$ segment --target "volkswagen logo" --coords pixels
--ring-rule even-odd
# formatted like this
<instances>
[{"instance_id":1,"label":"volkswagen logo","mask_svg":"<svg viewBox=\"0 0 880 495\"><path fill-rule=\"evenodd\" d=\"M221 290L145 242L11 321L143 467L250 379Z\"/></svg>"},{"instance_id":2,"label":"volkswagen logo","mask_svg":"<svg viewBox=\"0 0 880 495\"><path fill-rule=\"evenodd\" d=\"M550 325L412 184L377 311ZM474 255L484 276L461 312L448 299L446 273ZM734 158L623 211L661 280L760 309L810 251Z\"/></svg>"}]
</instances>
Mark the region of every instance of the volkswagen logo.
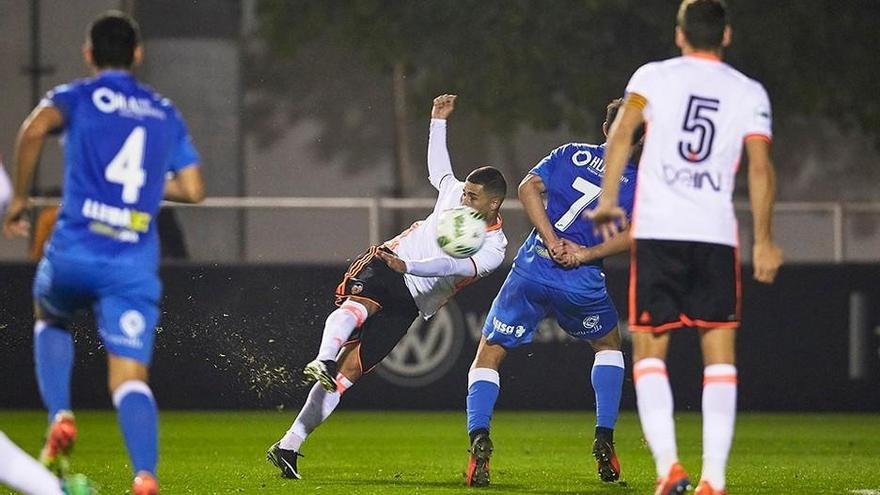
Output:
<instances>
[{"instance_id":1,"label":"volkswagen logo","mask_svg":"<svg viewBox=\"0 0 880 495\"><path fill-rule=\"evenodd\" d=\"M464 321L460 310L454 302L450 301L428 321L418 318L412 325L404 337L376 369L377 373L389 382L399 386L416 387L432 383L446 374L457 361L462 349L465 333Z\"/></svg>"}]
</instances>

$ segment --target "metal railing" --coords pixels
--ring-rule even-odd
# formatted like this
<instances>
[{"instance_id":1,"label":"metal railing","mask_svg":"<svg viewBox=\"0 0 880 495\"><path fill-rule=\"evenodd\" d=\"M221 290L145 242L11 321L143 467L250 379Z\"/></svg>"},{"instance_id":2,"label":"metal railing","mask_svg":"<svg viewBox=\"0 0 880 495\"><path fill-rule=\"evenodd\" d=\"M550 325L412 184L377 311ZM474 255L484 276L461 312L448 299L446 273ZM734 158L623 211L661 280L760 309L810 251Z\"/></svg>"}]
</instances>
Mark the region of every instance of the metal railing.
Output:
<instances>
[{"instance_id":1,"label":"metal railing","mask_svg":"<svg viewBox=\"0 0 880 495\"><path fill-rule=\"evenodd\" d=\"M368 237L369 244L377 244L383 240L382 221L384 211L421 209L430 210L436 202L433 198L412 198L292 197L212 197L197 205L166 202L163 206L186 209L231 210L294 210L298 209L359 210L366 212ZM774 223L777 228L786 224L786 218L795 215L810 214L826 216L830 219L830 227L805 234L820 238L831 236L831 256L825 261L842 262L847 261L847 236L845 226L847 216L854 214L876 215L880 227L880 202L777 202ZM741 223L750 217L749 202L737 201L735 207ZM502 208L509 212L523 212L523 207L518 201L509 199ZM34 206L58 205L59 198L34 198ZM880 248L876 254L868 253L868 258L880 260Z\"/></svg>"}]
</instances>

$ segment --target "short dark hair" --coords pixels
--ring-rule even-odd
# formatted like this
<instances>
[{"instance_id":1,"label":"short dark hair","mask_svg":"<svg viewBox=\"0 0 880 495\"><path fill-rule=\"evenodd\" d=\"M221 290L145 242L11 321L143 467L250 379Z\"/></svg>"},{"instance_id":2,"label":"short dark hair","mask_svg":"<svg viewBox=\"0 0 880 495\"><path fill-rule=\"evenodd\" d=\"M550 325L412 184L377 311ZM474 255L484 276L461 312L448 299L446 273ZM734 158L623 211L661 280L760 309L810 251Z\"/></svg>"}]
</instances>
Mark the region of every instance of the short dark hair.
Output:
<instances>
[{"instance_id":1,"label":"short dark hair","mask_svg":"<svg viewBox=\"0 0 880 495\"><path fill-rule=\"evenodd\" d=\"M606 108L606 117L605 124L607 125L607 129L609 130L624 102L624 98L617 98L610 101ZM645 127L643 123L635 133L633 137L633 145L637 144L642 138L645 132Z\"/></svg>"},{"instance_id":2,"label":"short dark hair","mask_svg":"<svg viewBox=\"0 0 880 495\"><path fill-rule=\"evenodd\" d=\"M507 184L501 172L496 168L489 166L484 166L474 170L467 176L466 180L471 183L483 186L483 190L487 192L490 196L505 198L507 191Z\"/></svg>"},{"instance_id":3,"label":"short dark hair","mask_svg":"<svg viewBox=\"0 0 880 495\"><path fill-rule=\"evenodd\" d=\"M728 23L727 7L724 0L683 0L678 11L677 24L682 30L689 44L694 48L700 50L714 50L720 48L722 44L724 30Z\"/></svg>"},{"instance_id":4,"label":"short dark hair","mask_svg":"<svg viewBox=\"0 0 880 495\"><path fill-rule=\"evenodd\" d=\"M140 34L137 22L129 16L119 11L108 11L90 24L88 31L88 36L95 65L100 68L110 67L129 68L133 65L135 48L140 44Z\"/></svg>"}]
</instances>

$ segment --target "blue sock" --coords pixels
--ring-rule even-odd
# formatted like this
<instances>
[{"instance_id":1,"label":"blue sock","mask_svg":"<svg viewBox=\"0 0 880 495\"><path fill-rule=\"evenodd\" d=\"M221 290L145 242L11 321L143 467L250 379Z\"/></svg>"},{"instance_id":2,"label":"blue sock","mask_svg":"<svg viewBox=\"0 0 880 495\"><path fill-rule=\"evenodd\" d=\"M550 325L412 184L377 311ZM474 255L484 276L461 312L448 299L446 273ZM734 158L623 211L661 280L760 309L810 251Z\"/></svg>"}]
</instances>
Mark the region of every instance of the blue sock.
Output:
<instances>
[{"instance_id":1,"label":"blue sock","mask_svg":"<svg viewBox=\"0 0 880 495\"><path fill-rule=\"evenodd\" d=\"M597 426L610 429L614 429L618 415L621 396L622 385L624 377L624 367L623 356L620 351L601 351L596 353L591 375L592 384L595 391Z\"/></svg>"},{"instance_id":2,"label":"blue sock","mask_svg":"<svg viewBox=\"0 0 880 495\"><path fill-rule=\"evenodd\" d=\"M50 325L39 319L35 324L34 331L34 357L37 379L42 400L49 413L49 421L52 421L56 413L62 410L71 410L70 393L70 386L74 352L73 336L68 331L60 327Z\"/></svg>"},{"instance_id":3,"label":"blue sock","mask_svg":"<svg viewBox=\"0 0 880 495\"><path fill-rule=\"evenodd\" d=\"M139 381L134 380L125 382L117 388L113 395L113 402L117 409L119 423L130 457L134 473L145 471L155 475L158 453L158 414L156 405L150 389L146 383Z\"/></svg>"},{"instance_id":4,"label":"blue sock","mask_svg":"<svg viewBox=\"0 0 880 495\"><path fill-rule=\"evenodd\" d=\"M495 404L497 400L500 388L498 371L487 368L476 368L471 370L468 375L467 418L467 428L469 435L478 430L484 430L488 431Z\"/></svg>"}]
</instances>

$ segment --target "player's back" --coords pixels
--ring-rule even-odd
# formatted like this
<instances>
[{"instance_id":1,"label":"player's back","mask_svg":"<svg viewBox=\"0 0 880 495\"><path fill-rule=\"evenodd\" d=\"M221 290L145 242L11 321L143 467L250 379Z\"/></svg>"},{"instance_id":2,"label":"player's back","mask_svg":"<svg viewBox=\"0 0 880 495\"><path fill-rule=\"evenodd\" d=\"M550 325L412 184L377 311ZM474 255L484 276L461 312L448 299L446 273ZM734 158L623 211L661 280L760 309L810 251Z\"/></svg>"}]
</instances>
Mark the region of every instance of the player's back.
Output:
<instances>
[{"instance_id":1,"label":"player's back","mask_svg":"<svg viewBox=\"0 0 880 495\"><path fill-rule=\"evenodd\" d=\"M529 172L540 177L545 187L547 215L557 236L587 247L598 245L604 241L596 234L592 223L583 217L583 211L595 206L601 190L601 183L605 168L604 156L605 146L577 143L570 143L555 149ZM537 231L533 230L521 247L514 262L514 268L528 278L553 286L564 284L575 290L585 290L593 288L605 288L601 272L602 260L572 269L566 269L553 260ZM621 176L620 204L627 212L631 211L635 187L636 169L630 164Z\"/></svg>"},{"instance_id":2,"label":"player's back","mask_svg":"<svg viewBox=\"0 0 880 495\"><path fill-rule=\"evenodd\" d=\"M64 116L64 154L65 160L63 200L58 222L46 254L142 265L155 267L158 257L156 219L164 188L167 173L198 162L198 157L190 141L185 125L173 105L125 71L102 71L96 77L57 87L47 95L46 103L55 106Z\"/></svg>"},{"instance_id":3,"label":"player's back","mask_svg":"<svg viewBox=\"0 0 880 495\"><path fill-rule=\"evenodd\" d=\"M648 99L643 113L648 131L640 164L637 206L634 216L634 237L641 238L697 241L736 245L736 223L731 199L744 140L753 133L770 139L770 108L766 92L760 84L717 59L692 56L684 56L645 65L634 74L627 89L627 93L636 93Z\"/></svg>"}]
</instances>

